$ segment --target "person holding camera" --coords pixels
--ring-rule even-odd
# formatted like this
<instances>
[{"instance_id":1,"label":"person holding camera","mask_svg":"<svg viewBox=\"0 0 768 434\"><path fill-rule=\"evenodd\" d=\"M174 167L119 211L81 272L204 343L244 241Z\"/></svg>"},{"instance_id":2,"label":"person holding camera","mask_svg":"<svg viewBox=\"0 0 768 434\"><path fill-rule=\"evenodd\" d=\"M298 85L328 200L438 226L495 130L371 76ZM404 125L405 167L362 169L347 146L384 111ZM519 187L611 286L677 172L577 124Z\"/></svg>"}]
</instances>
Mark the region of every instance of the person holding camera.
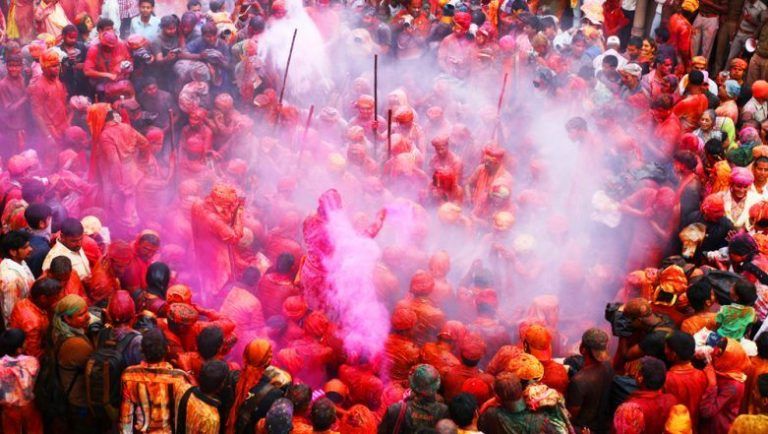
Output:
<instances>
[{"instance_id":1,"label":"person holding camera","mask_svg":"<svg viewBox=\"0 0 768 434\"><path fill-rule=\"evenodd\" d=\"M90 90L89 84L83 72L84 64L88 50L84 43L79 39L79 32L76 26L70 24L63 28L62 33L62 42L57 48L66 55L62 58L60 77L67 90L69 95L87 95Z\"/></svg>"},{"instance_id":2,"label":"person holding camera","mask_svg":"<svg viewBox=\"0 0 768 434\"><path fill-rule=\"evenodd\" d=\"M613 362L614 368L619 374L626 371L625 364L637 360L644 356L652 356L662 359L664 358L665 342L667 336L675 330L674 322L666 315L654 313L648 300L641 298L633 298L623 306L616 304L609 304L606 308L606 319L611 323L613 336L619 337L619 343Z\"/></svg>"}]
</instances>

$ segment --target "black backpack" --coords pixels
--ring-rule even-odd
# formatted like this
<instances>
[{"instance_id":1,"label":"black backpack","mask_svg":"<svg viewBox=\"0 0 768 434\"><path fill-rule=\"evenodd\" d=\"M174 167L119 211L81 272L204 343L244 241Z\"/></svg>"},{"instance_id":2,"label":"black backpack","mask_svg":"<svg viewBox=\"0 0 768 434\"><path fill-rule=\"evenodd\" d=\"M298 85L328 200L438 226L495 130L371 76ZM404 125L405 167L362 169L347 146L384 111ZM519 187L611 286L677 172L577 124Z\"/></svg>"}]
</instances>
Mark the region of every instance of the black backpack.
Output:
<instances>
[{"instance_id":1,"label":"black backpack","mask_svg":"<svg viewBox=\"0 0 768 434\"><path fill-rule=\"evenodd\" d=\"M86 398L88 405L92 410L105 407L119 408L121 400L121 376L126 367L123 354L128 345L140 334L135 331L131 331L118 341L115 336L112 328L106 328L99 333L97 349L89 356L84 372L85 378Z\"/></svg>"},{"instance_id":2,"label":"black backpack","mask_svg":"<svg viewBox=\"0 0 768 434\"><path fill-rule=\"evenodd\" d=\"M48 336L48 349L41 358L40 363L40 369L37 380L34 387L35 398L38 407L43 416L44 420L49 421L56 419L61 419L67 417L68 399L70 393L82 371L77 369L69 384L62 384L60 371L65 369L58 366L58 352L61 346L54 346Z\"/></svg>"}]
</instances>

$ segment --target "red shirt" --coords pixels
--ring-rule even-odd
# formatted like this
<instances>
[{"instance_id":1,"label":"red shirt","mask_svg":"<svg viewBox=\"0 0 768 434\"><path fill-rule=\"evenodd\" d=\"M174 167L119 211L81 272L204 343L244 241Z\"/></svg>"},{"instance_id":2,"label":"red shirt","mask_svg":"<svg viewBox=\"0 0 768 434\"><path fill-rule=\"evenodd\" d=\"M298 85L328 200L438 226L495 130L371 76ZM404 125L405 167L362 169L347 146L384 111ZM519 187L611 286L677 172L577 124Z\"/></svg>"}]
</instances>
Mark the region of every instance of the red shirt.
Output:
<instances>
[{"instance_id":1,"label":"red shirt","mask_svg":"<svg viewBox=\"0 0 768 434\"><path fill-rule=\"evenodd\" d=\"M121 42L109 53L105 53L101 48L100 44L92 45L88 50L84 64L84 71L92 70L99 72L108 72L116 74L120 73L121 69L120 64L124 61L132 61L125 44Z\"/></svg>"},{"instance_id":2,"label":"red shirt","mask_svg":"<svg viewBox=\"0 0 768 434\"><path fill-rule=\"evenodd\" d=\"M704 372L693 367L691 363L687 363L682 365L676 365L670 368L667 373L664 391L675 396L679 403L684 404L689 410L693 426L697 426L699 417L699 408L702 398L707 387L707 380Z\"/></svg>"},{"instance_id":3,"label":"red shirt","mask_svg":"<svg viewBox=\"0 0 768 434\"><path fill-rule=\"evenodd\" d=\"M45 312L36 305L28 297L17 302L14 306L9 319L9 327L21 329L25 334L25 339L23 347L23 352L28 355L38 358L42 357L44 353L44 339L48 331L49 325L49 320Z\"/></svg>"},{"instance_id":4,"label":"red shirt","mask_svg":"<svg viewBox=\"0 0 768 434\"><path fill-rule=\"evenodd\" d=\"M700 433L711 433L716 434L728 432L732 423L739 414L742 400L745 394L745 383L726 377L717 375L717 385L708 387L703 395L700 409L703 420L700 427Z\"/></svg>"},{"instance_id":5,"label":"red shirt","mask_svg":"<svg viewBox=\"0 0 768 434\"><path fill-rule=\"evenodd\" d=\"M671 408L677 403L677 399L673 395L663 393L659 391L635 390L629 397L626 402L635 403L640 407L643 413L645 422L645 432L650 433L662 433Z\"/></svg>"}]
</instances>

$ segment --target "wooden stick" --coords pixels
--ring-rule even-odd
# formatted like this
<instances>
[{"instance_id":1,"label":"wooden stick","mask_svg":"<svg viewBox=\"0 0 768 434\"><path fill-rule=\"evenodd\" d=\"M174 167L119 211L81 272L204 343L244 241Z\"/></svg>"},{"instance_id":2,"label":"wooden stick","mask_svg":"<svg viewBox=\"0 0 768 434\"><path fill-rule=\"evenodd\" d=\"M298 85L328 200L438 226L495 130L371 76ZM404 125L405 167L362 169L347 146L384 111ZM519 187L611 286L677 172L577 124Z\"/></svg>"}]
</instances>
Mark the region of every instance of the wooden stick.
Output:
<instances>
[{"instance_id":1,"label":"wooden stick","mask_svg":"<svg viewBox=\"0 0 768 434\"><path fill-rule=\"evenodd\" d=\"M378 121L378 56L377 53L374 57L374 121ZM374 155L378 155L378 127L373 136Z\"/></svg>"},{"instance_id":2,"label":"wooden stick","mask_svg":"<svg viewBox=\"0 0 768 434\"><path fill-rule=\"evenodd\" d=\"M504 75L502 87L498 101L497 108L497 116L499 116L500 115L504 97L507 83L509 77L509 73L505 73Z\"/></svg>"},{"instance_id":3,"label":"wooden stick","mask_svg":"<svg viewBox=\"0 0 768 434\"><path fill-rule=\"evenodd\" d=\"M299 152L297 165L297 169L300 169L302 164L302 156L311 122L313 117L315 106L311 105L307 119L305 125L305 127L302 138L299 148Z\"/></svg>"},{"instance_id":4,"label":"wooden stick","mask_svg":"<svg viewBox=\"0 0 768 434\"><path fill-rule=\"evenodd\" d=\"M391 142L392 134L392 109L388 109L387 122L387 134L388 156L387 160L391 159L392 155L392 140Z\"/></svg>"},{"instance_id":5,"label":"wooden stick","mask_svg":"<svg viewBox=\"0 0 768 434\"><path fill-rule=\"evenodd\" d=\"M285 89L286 89L288 73L291 61L298 29L296 27L293 33L292 40L287 61L286 66L284 73L282 86L279 98L278 106L281 107L282 105Z\"/></svg>"}]
</instances>

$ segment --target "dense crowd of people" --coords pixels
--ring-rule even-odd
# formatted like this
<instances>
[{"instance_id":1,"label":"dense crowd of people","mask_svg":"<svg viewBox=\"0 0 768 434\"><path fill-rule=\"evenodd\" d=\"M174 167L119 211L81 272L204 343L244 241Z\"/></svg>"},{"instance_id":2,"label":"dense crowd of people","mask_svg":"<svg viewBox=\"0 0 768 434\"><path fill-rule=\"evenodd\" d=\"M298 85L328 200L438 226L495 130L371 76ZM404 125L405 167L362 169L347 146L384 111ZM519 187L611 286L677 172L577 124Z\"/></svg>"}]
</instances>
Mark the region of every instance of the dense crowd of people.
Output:
<instances>
[{"instance_id":1,"label":"dense crowd of people","mask_svg":"<svg viewBox=\"0 0 768 434\"><path fill-rule=\"evenodd\" d=\"M579 1L519 0L422 1L173 0L11 0L0 5L0 314L0 418L3 433L422 433L768 433L768 57L768 9L762 0Z\"/></svg>"}]
</instances>

